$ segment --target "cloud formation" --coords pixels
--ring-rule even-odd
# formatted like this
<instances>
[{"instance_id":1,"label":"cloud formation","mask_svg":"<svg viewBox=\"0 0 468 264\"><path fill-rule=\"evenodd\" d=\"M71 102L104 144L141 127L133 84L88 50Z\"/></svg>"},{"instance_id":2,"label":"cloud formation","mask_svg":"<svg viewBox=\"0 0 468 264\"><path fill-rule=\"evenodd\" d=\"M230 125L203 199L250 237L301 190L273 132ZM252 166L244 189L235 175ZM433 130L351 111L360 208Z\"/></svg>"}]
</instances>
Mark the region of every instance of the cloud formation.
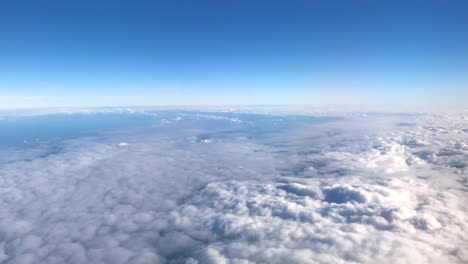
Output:
<instances>
[{"instance_id":1,"label":"cloud formation","mask_svg":"<svg viewBox=\"0 0 468 264\"><path fill-rule=\"evenodd\" d=\"M99 136L70 139L24 148L2 149L0 171L0 263L337 263L464 263L468 261L467 212L468 120L465 115L349 116L343 118L315 119L311 117L271 116L225 113L155 113L154 124L107 132Z\"/></svg>"}]
</instances>

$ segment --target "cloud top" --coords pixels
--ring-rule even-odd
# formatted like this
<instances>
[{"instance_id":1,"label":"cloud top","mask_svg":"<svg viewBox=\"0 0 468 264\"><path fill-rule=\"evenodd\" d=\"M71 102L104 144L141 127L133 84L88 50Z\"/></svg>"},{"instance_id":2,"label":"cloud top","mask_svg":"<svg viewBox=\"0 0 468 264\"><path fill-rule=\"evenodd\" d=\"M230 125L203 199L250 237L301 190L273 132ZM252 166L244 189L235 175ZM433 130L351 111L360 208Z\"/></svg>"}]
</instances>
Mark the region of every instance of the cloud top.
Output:
<instances>
[{"instance_id":1,"label":"cloud top","mask_svg":"<svg viewBox=\"0 0 468 264\"><path fill-rule=\"evenodd\" d=\"M127 127L92 136L50 140L15 148L1 148L0 170L0 263L323 263L466 263L468 259L468 239L465 231L468 227L467 203L468 181L468 119L463 115L354 115L337 118L323 118L222 113L154 112L150 124Z\"/></svg>"}]
</instances>

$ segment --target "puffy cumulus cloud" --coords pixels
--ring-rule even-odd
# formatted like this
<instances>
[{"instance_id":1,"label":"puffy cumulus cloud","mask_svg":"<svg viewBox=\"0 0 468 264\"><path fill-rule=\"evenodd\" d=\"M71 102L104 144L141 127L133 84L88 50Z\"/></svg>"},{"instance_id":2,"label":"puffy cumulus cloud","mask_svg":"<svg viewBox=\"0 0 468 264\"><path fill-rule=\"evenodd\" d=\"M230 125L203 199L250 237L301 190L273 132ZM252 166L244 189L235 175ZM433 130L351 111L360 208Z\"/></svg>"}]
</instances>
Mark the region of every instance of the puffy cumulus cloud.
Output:
<instances>
[{"instance_id":1,"label":"puffy cumulus cloud","mask_svg":"<svg viewBox=\"0 0 468 264\"><path fill-rule=\"evenodd\" d=\"M373 263L377 261L388 263L453 263L466 261L467 254L466 241L463 234L463 227L466 223L466 217L459 207L459 202L456 196L437 191L423 183L409 179L389 179L376 184L370 184L357 179L353 185L347 184L348 179L340 179L337 184L332 181L325 181L313 187L307 186L276 184L231 181L209 184L189 203L170 213L176 227L197 241L201 241L209 246L200 248L194 247L194 254L201 263L205 263L210 256L228 259L234 262L303 263L331 263L356 262ZM306 188L313 188L304 193Z\"/></svg>"},{"instance_id":2,"label":"puffy cumulus cloud","mask_svg":"<svg viewBox=\"0 0 468 264\"><path fill-rule=\"evenodd\" d=\"M466 263L468 259L467 215L468 119L465 115L419 115L397 116L373 115L323 119L218 113L184 113L152 113L162 117L149 126L121 130L94 137L57 141L27 148L1 149L0 180L0 263L311 263Z\"/></svg>"}]
</instances>

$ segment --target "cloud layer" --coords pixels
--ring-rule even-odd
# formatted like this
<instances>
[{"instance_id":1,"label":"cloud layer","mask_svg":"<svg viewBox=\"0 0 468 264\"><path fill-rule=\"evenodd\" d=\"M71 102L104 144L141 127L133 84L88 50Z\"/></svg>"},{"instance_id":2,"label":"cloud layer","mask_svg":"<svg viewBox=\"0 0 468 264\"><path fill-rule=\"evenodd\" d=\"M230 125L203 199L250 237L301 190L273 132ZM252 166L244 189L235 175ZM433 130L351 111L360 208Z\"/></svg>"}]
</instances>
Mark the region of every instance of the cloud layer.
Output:
<instances>
[{"instance_id":1,"label":"cloud layer","mask_svg":"<svg viewBox=\"0 0 468 264\"><path fill-rule=\"evenodd\" d=\"M468 118L463 115L379 115L326 118L219 113L154 113L150 124L106 132L97 136L50 141L25 148L2 148L0 171L0 263L343 263L466 263L468 259L467 214Z\"/></svg>"}]
</instances>

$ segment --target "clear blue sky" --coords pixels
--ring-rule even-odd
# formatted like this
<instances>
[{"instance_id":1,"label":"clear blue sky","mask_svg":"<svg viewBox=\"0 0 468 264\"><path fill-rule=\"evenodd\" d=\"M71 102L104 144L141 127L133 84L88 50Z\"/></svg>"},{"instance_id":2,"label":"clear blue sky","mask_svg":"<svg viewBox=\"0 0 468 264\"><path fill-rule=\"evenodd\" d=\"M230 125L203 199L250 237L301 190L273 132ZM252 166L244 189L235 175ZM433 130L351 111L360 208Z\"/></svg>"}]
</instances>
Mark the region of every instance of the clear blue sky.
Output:
<instances>
[{"instance_id":1,"label":"clear blue sky","mask_svg":"<svg viewBox=\"0 0 468 264\"><path fill-rule=\"evenodd\" d=\"M119 105L280 104L386 104L395 106L417 104L435 105L434 100L450 106L463 104L467 101L468 51L468 1L257 1L65 1L0 1L0 104L4 107Z\"/></svg>"}]
</instances>

